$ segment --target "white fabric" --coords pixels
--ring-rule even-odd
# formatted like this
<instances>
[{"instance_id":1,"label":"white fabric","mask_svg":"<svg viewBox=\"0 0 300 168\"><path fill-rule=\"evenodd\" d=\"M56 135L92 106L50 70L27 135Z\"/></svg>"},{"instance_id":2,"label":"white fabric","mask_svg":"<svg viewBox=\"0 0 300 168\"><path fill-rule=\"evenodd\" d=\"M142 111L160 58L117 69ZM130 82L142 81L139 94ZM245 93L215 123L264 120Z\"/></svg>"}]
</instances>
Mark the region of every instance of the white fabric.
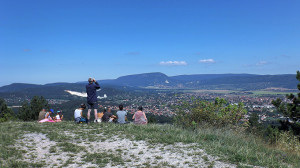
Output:
<instances>
[{"instance_id":1,"label":"white fabric","mask_svg":"<svg viewBox=\"0 0 300 168\"><path fill-rule=\"evenodd\" d=\"M81 116L81 114L82 110L78 109L76 109L74 113L74 118L82 117Z\"/></svg>"}]
</instances>

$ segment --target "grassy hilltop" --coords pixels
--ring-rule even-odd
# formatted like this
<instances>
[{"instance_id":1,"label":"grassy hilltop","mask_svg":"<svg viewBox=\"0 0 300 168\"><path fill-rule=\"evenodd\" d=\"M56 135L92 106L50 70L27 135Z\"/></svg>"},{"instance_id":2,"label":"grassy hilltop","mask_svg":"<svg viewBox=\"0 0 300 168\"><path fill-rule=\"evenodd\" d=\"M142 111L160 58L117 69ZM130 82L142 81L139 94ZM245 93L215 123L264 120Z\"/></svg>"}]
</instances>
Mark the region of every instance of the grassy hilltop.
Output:
<instances>
[{"instance_id":1,"label":"grassy hilltop","mask_svg":"<svg viewBox=\"0 0 300 168\"><path fill-rule=\"evenodd\" d=\"M131 124L125 125L107 124L101 123L101 124L77 125L72 122L50 123L24 122L6 122L0 124L0 167L253 167L257 166L264 167L300 167L300 157L295 154L281 151L271 146L267 145L259 139L252 135L247 135L234 129L203 127L196 130L191 130L183 129L170 125L163 125L151 124L143 126L138 126Z\"/></svg>"}]
</instances>

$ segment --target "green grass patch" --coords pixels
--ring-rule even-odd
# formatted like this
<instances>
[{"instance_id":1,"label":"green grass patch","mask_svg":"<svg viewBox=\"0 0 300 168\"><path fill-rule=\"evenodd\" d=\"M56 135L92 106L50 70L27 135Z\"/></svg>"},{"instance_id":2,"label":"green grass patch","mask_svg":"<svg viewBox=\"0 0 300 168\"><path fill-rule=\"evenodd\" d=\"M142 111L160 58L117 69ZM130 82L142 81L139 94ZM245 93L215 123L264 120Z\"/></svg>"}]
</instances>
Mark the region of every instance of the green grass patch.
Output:
<instances>
[{"instance_id":1,"label":"green grass patch","mask_svg":"<svg viewBox=\"0 0 300 168\"><path fill-rule=\"evenodd\" d=\"M126 138L137 141L140 140L146 141L149 145L154 147L158 144L169 145L167 144L183 143L187 144L194 143L198 144L192 149L200 148L205 150L205 152L213 156L218 156L221 160L236 164L240 167L251 166L276 167L300 167L300 157L292 153L285 152L270 146L266 144L256 136L236 131L230 128L220 128L204 127L194 130L183 129L172 125L163 125L151 124L139 126L131 124L123 125L101 123L99 124L80 125L73 122L49 123L25 122L8 122L4 123L0 123L0 167L39 167L41 163L30 163L19 161L23 159L23 154L27 152L14 147L16 140L20 139L22 135L29 132L45 134L51 141L57 142L56 148L51 147L49 153L55 153L60 150L74 154L83 151L87 150L77 144L78 142L93 143L96 141L109 140L115 136ZM124 151L113 150L100 153L88 153L82 157L84 162L90 162L96 164L100 167L106 166L109 162L112 165L124 165L125 161L121 158ZM171 166L167 163L159 162L158 166ZM191 153L190 156L201 154L201 153ZM65 133L67 132L75 136L71 136ZM142 167L150 166L146 163ZM133 160L139 156L133 156ZM69 161L63 164L71 164ZM141 151L139 154L143 154Z\"/></svg>"},{"instance_id":2,"label":"green grass patch","mask_svg":"<svg viewBox=\"0 0 300 168\"><path fill-rule=\"evenodd\" d=\"M82 151L86 151L86 150L85 148L72 143L66 142L62 142L64 143L60 143L59 142L58 147L60 147L62 151L67 152L77 153Z\"/></svg>"},{"instance_id":3,"label":"green grass patch","mask_svg":"<svg viewBox=\"0 0 300 168\"><path fill-rule=\"evenodd\" d=\"M103 153L89 153L85 155L83 161L88 162L92 162L90 163L96 164L100 167L104 167L109 163L114 166L119 165L124 165L124 161L121 156L119 156L105 152L101 152Z\"/></svg>"}]
</instances>

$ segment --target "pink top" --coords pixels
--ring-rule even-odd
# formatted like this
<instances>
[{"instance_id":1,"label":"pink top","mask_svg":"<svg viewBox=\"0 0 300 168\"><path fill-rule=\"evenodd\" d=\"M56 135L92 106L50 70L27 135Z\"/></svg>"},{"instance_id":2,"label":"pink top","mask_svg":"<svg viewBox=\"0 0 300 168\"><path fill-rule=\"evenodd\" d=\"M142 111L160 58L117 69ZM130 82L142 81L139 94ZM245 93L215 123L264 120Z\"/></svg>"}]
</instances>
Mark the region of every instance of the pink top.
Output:
<instances>
[{"instance_id":1,"label":"pink top","mask_svg":"<svg viewBox=\"0 0 300 168\"><path fill-rule=\"evenodd\" d=\"M145 119L144 114L145 113L141 111L137 111L135 114L134 123L137 124L147 124L147 119Z\"/></svg>"}]
</instances>

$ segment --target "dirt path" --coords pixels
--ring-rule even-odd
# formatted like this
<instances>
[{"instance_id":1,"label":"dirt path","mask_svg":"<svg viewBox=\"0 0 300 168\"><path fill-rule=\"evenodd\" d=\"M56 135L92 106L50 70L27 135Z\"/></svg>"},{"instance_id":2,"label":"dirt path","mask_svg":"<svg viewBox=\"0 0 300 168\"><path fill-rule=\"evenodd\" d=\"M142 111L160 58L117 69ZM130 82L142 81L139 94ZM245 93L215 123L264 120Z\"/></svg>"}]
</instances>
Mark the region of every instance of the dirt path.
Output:
<instances>
[{"instance_id":1,"label":"dirt path","mask_svg":"<svg viewBox=\"0 0 300 168\"><path fill-rule=\"evenodd\" d=\"M170 145L158 144L153 145L143 141L134 141L127 139L122 139L116 136L108 139L91 142L87 141L77 140L76 139L71 142L61 142L51 141L45 134L29 133L24 135L22 139L18 140L16 146L24 151L24 160L22 161L37 163L41 163L45 167L214 167L218 168L227 167L236 167L236 165L226 163L219 161L217 157L210 156L196 144L186 144L178 143ZM65 132L70 136L75 136L69 132Z\"/></svg>"}]
</instances>

